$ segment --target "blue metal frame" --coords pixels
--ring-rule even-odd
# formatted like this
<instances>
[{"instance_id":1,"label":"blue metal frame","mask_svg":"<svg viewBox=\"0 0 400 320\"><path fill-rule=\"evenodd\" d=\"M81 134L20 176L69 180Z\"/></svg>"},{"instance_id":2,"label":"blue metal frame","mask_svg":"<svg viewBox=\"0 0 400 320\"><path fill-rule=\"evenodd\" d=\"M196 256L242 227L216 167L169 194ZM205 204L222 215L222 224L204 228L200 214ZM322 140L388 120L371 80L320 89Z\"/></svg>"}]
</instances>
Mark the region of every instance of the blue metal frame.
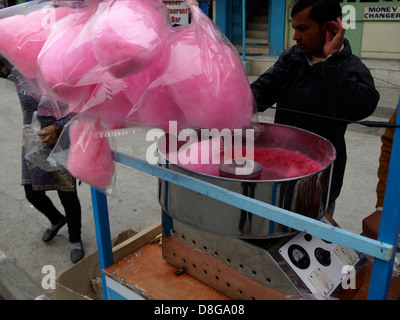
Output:
<instances>
[{"instance_id":1,"label":"blue metal frame","mask_svg":"<svg viewBox=\"0 0 400 320\"><path fill-rule=\"evenodd\" d=\"M97 244L99 259L100 270L102 270L113 264L114 262L112 250L111 238L108 212L107 197L105 193L91 187L91 191L93 210ZM105 276L101 273L103 291L105 300L108 300L108 294L106 285Z\"/></svg>"},{"instance_id":2,"label":"blue metal frame","mask_svg":"<svg viewBox=\"0 0 400 320\"><path fill-rule=\"evenodd\" d=\"M400 227L400 203L399 199L400 193L400 168L398 160L400 159L400 129L395 129L390 162L388 177L385 195L384 204L378 237L378 241L389 243L393 243L395 248L392 253L389 261L377 259L375 259L371 278L370 287L374 289L369 291L368 298L372 300L383 299L387 298L393 268L396 251L396 246L399 239ZM400 118L399 113L397 115L396 124L400 126Z\"/></svg>"},{"instance_id":3,"label":"blue metal frame","mask_svg":"<svg viewBox=\"0 0 400 320\"><path fill-rule=\"evenodd\" d=\"M382 227L377 241L368 238L283 209L274 206L242 195L206 182L147 162L118 152L113 152L114 161L118 162L132 168L200 193L287 226L310 234L323 239L355 250L376 258L372 274L368 299L386 299L390 283L390 276L393 266L394 253L399 233L399 225L392 222L400 220L400 203L396 202L400 195L399 185L400 169L394 165L395 161L392 161L390 168L390 178L388 182L388 195L385 200L384 215L382 219ZM106 195L100 191L92 188L92 197L100 264L101 270L113 264ZM396 130L394 142L392 159L400 159L400 139L398 130ZM105 300L107 298L105 289Z\"/></svg>"}]
</instances>

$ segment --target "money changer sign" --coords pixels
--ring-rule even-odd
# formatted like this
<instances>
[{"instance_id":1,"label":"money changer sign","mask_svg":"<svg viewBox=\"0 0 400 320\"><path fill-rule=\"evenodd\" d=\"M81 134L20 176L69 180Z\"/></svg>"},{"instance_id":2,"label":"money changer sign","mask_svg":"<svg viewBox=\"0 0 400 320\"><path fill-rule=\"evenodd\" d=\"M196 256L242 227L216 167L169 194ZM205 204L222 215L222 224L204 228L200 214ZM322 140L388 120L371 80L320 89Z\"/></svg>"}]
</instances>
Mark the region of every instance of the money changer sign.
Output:
<instances>
[{"instance_id":1,"label":"money changer sign","mask_svg":"<svg viewBox=\"0 0 400 320\"><path fill-rule=\"evenodd\" d=\"M366 20L400 20L400 6L384 6L382 7L376 6L374 7L365 7L364 10L363 19Z\"/></svg>"}]
</instances>

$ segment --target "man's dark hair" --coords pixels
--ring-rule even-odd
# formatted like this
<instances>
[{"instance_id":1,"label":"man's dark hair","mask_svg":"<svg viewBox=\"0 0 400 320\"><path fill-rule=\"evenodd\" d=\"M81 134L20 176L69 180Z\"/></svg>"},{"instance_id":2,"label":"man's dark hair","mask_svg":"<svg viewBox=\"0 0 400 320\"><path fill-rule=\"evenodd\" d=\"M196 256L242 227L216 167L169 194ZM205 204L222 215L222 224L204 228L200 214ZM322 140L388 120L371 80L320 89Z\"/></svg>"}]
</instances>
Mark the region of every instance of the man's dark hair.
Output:
<instances>
[{"instance_id":1,"label":"man's dark hair","mask_svg":"<svg viewBox=\"0 0 400 320\"><path fill-rule=\"evenodd\" d=\"M326 22L332 21L336 21L337 17L342 18L342 10L340 4L338 0L296 0L291 10L291 17L293 18L296 14L312 5L312 9L310 15L310 19L311 19L319 23L320 25Z\"/></svg>"}]
</instances>

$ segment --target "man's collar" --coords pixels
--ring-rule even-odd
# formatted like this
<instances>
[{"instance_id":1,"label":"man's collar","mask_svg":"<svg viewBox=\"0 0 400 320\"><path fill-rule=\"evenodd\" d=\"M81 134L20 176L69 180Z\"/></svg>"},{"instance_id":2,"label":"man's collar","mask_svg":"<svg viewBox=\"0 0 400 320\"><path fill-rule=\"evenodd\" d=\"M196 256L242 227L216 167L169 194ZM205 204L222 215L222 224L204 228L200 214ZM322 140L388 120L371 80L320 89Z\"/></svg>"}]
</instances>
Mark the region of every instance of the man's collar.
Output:
<instances>
[{"instance_id":1,"label":"man's collar","mask_svg":"<svg viewBox=\"0 0 400 320\"><path fill-rule=\"evenodd\" d=\"M307 60L310 65L311 65L325 61L328 58L323 58L307 55L306 56ZM345 45L344 42L341 48L338 52L338 53L342 52L342 51L344 48Z\"/></svg>"}]
</instances>

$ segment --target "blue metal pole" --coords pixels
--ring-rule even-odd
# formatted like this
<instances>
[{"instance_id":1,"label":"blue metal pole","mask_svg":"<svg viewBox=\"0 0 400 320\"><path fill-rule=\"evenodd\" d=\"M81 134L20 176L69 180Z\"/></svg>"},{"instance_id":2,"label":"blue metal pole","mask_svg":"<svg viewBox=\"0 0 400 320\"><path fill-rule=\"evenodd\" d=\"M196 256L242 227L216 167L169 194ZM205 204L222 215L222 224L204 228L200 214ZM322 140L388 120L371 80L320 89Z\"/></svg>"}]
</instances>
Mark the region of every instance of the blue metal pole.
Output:
<instances>
[{"instance_id":1,"label":"blue metal pole","mask_svg":"<svg viewBox=\"0 0 400 320\"><path fill-rule=\"evenodd\" d=\"M92 187L91 188L92 202L97 244L99 258L100 272L104 269L113 264L113 257L111 239L108 211L107 199L105 194ZM104 296L104 300L108 300L108 295L105 276L101 272L102 284Z\"/></svg>"},{"instance_id":2,"label":"blue metal pole","mask_svg":"<svg viewBox=\"0 0 400 320\"><path fill-rule=\"evenodd\" d=\"M284 48L284 41L285 33L284 35L286 16L285 18L286 6L286 1L280 0L270 0L269 5L269 39L270 55L280 55Z\"/></svg>"},{"instance_id":3,"label":"blue metal pole","mask_svg":"<svg viewBox=\"0 0 400 320\"><path fill-rule=\"evenodd\" d=\"M392 148L391 157L388 176L385 195L384 204L380 226L380 230L378 236L378 240L386 243L393 244L394 249L391 253L391 259L388 261L384 261L379 259L375 259L371 276L368 299L373 300L382 300L387 298L390 285L397 245L399 239L400 225L400 168L399 164L400 160L400 131L397 127L395 130ZM396 124L400 126L400 118L399 113L397 115Z\"/></svg>"},{"instance_id":4,"label":"blue metal pole","mask_svg":"<svg viewBox=\"0 0 400 320\"><path fill-rule=\"evenodd\" d=\"M246 0L242 0L242 61L245 62L246 60Z\"/></svg>"}]
</instances>

